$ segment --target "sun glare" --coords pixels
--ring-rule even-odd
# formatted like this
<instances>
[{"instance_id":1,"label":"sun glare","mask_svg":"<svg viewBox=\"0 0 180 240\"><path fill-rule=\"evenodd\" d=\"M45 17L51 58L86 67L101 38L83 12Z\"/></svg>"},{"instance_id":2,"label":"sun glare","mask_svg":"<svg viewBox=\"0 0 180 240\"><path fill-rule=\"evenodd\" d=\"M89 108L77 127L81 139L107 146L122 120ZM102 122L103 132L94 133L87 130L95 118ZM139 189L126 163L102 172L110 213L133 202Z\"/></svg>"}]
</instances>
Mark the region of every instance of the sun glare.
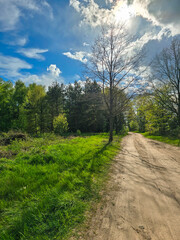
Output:
<instances>
[{"instance_id":1,"label":"sun glare","mask_svg":"<svg viewBox=\"0 0 180 240\"><path fill-rule=\"evenodd\" d=\"M116 22L120 22L122 21L124 22L128 20L135 15L135 11L133 7L132 6L128 6L126 3L120 2L115 6L114 10L114 14Z\"/></svg>"}]
</instances>

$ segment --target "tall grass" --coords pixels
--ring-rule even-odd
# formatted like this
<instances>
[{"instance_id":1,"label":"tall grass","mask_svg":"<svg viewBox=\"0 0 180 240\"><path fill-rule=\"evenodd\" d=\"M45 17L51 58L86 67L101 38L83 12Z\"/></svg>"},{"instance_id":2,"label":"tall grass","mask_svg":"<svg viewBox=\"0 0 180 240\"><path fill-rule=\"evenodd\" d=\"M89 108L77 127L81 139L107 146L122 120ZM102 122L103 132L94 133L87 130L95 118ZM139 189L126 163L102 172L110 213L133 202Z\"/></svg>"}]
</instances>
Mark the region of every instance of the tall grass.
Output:
<instances>
[{"instance_id":1,"label":"tall grass","mask_svg":"<svg viewBox=\"0 0 180 240\"><path fill-rule=\"evenodd\" d=\"M12 158L0 158L0 232L1 240L16 240L20 239L25 240L42 240L65 239L68 233L84 220L85 211L90 208L92 200L97 198L101 183L110 161L116 153L119 148L119 138L112 144L108 146L108 136L105 134L87 137L79 137L71 139L66 139L54 137L50 137L35 139L31 139L25 142L13 142L10 146L0 148L1 152L13 152Z\"/></svg>"},{"instance_id":2,"label":"tall grass","mask_svg":"<svg viewBox=\"0 0 180 240\"><path fill-rule=\"evenodd\" d=\"M150 135L150 134L146 132L147 133L141 133L142 135L150 139L156 140L162 142L177 146L180 146L180 139L178 138L173 137L169 136L162 136Z\"/></svg>"}]
</instances>

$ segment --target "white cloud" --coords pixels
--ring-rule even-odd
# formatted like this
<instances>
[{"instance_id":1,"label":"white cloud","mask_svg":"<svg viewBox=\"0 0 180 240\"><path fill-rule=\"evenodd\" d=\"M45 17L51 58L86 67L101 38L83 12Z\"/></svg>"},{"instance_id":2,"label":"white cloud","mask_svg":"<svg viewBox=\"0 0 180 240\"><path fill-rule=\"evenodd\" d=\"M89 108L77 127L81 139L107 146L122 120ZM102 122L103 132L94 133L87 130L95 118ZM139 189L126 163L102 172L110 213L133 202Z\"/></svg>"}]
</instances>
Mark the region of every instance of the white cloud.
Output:
<instances>
[{"instance_id":1,"label":"white cloud","mask_svg":"<svg viewBox=\"0 0 180 240\"><path fill-rule=\"evenodd\" d=\"M0 0L0 7L1 11L0 18L0 31L7 31L16 29L18 23L20 18L24 16L22 10L27 10L32 12L33 13L43 14L51 18L53 17L52 10L49 4L44 0L37 1L35 0Z\"/></svg>"},{"instance_id":2,"label":"white cloud","mask_svg":"<svg viewBox=\"0 0 180 240\"><path fill-rule=\"evenodd\" d=\"M100 8L98 4L93 0L84 0L81 2L77 0L70 0L70 4L69 5L73 7L82 17L83 18L80 24L82 26L83 24L87 24L93 27L96 27L102 24L107 22L107 18L109 17L111 11L107 9L103 8Z\"/></svg>"},{"instance_id":3,"label":"white cloud","mask_svg":"<svg viewBox=\"0 0 180 240\"><path fill-rule=\"evenodd\" d=\"M128 54L132 54L136 53L138 49L145 49L147 54L142 62L138 72L136 69L131 72L132 76L141 76L138 85L148 87L148 80L151 73L151 67L147 67L156 55L164 48L168 46L173 36L180 34L180 0L175 0L171 1L167 0L120 0L122 1L114 0L96 0L70 0L70 6L74 8L77 13L80 17L79 25L83 31L90 30L96 34L101 26L105 24L112 23L122 24L124 22L127 29L130 34L135 35L134 39L131 44L131 52L128 48ZM66 56L83 62L83 58L77 55L77 53L67 52ZM105 2L112 5L105 6ZM86 63L87 59L83 53ZM88 38L88 40L84 39L84 41L90 41ZM86 47L86 43L82 45Z\"/></svg>"},{"instance_id":4,"label":"white cloud","mask_svg":"<svg viewBox=\"0 0 180 240\"><path fill-rule=\"evenodd\" d=\"M16 36L12 35L14 36L8 36L8 40L7 38L4 40L2 41L6 44L8 44L14 46L24 46L28 41L28 37L20 37Z\"/></svg>"},{"instance_id":5,"label":"white cloud","mask_svg":"<svg viewBox=\"0 0 180 240\"><path fill-rule=\"evenodd\" d=\"M64 79L60 76L56 76L54 75L50 72L48 73L44 73L40 75L32 74L30 74L22 75L20 79L27 85L34 83L39 84L37 85L42 85L46 87L47 90L48 86L52 85L53 82L56 81L59 83L64 83Z\"/></svg>"},{"instance_id":6,"label":"white cloud","mask_svg":"<svg viewBox=\"0 0 180 240\"><path fill-rule=\"evenodd\" d=\"M46 89L55 81L59 82L60 83L64 83L64 80L62 76L60 75L61 73L60 69L55 65L57 64L52 64L47 68L47 72L40 75L32 74L27 74L23 76L21 76L21 80L25 82L27 84L35 83L41 85L45 86L46 88Z\"/></svg>"},{"instance_id":7,"label":"white cloud","mask_svg":"<svg viewBox=\"0 0 180 240\"><path fill-rule=\"evenodd\" d=\"M120 1L106 0L106 4L108 7L110 3L111 8L105 7L101 7L94 1L96 0L81 0L83 1L75 0L70 0L70 4L69 5L73 7L79 14L82 18L81 23L80 21L80 26L84 26L82 25L87 24L93 27L101 26L104 24L112 23L125 22L127 23L130 19L130 18L136 14L135 10L132 6L127 4L125 0Z\"/></svg>"},{"instance_id":8,"label":"white cloud","mask_svg":"<svg viewBox=\"0 0 180 240\"><path fill-rule=\"evenodd\" d=\"M22 73L21 70L28 69L32 69L32 65L29 64L21 59L9 56L5 56L1 54L0 55L0 75L8 79L15 81L19 79L26 83L27 85L31 83L34 83L43 85L47 87L52 84L52 82L56 81L60 83L61 83L65 82L62 76L60 76L61 71L60 70L55 64L51 64L45 73L38 75L27 72Z\"/></svg>"},{"instance_id":9,"label":"white cloud","mask_svg":"<svg viewBox=\"0 0 180 240\"><path fill-rule=\"evenodd\" d=\"M14 41L14 45L16 45L23 46L27 43L28 39L27 37L22 37L24 38L19 38Z\"/></svg>"},{"instance_id":10,"label":"white cloud","mask_svg":"<svg viewBox=\"0 0 180 240\"><path fill-rule=\"evenodd\" d=\"M107 0L106 3L108 6L108 3L113 3L110 8L100 7L95 0L81 0L83 1L75 0L70 0L70 6L72 6L81 17L80 26L82 27L84 24L89 25L94 28L103 24L112 23L117 23L124 22L135 34L139 33L142 29L151 33L152 28L160 28L163 30L170 30L171 35L175 35L180 34L180 0L173 0L173 2L166 0L127 0L115 1ZM141 29L136 29L135 22L143 28ZM133 29L139 30L138 32L134 30ZM144 28L148 27L148 29Z\"/></svg>"},{"instance_id":11,"label":"white cloud","mask_svg":"<svg viewBox=\"0 0 180 240\"><path fill-rule=\"evenodd\" d=\"M42 85L46 87L46 89L55 81L59 82L60 83L64 83L64 79L63 78L60 74L61 72L59 68L54 64L51 64L46 70L48 71L38 75L37 74L25 73L23 74L18 72L16 75L16 76L13 74L15 73L11 71L11 74L8 74L9 77L13 77L17 77L27 85L34 83L39 84L37 85ZM21 64L18 69L23 68L27 68L25 64L24 66ZM1 68L1 64L0 66ZM17 62L17 59L16 60ZM16 80L17 78L15 79Z\"/></svg>"},{"instance_id":12,"label":"white cloud","mask_svg":"<svg viewBox=\"0 0 180 240\"><path fill-rule=\"evenodd\" d=\"M80 12L80 2L77 0L70 0L70 1L69 5L73 7L77 12Z\"/></svg>"},{"instance_id":13,"label":"white cloud","mask_svg":"<svg viewBox=\"0 0 180 240\"><path fill-rule=\"evenodd\" d=\"M18 58L13 57L9 56L5 56L1 54L0 55L0 75L4 76L5 77L10 79L13 78L13 79L16 78L20 77L21 75L20 71L23 69L30 69L33 67L30 64Z\"/></svg>"},{"instance_id":14,"label":"white cloud","mask_svg":"<svg viewBox=\"0 0 180 240\"><path fill-rule=\"evenodd\" d=\"M161 26L163 28L165 27L170 29L173 35L180 34L180 1L178 0L168 1L170 0L143 0L145 1L139 0L130 0L131 4L130 5L135 9L136 13L136 15L139 15L146 19L147 19L157 26ZM128 2L128 0L123 1Z\"/></svg>"},{"instance_id":15,"label":"white cloud","mask_svg":"<svg viewBox=\"0 0 180 240\"><path fill-rule=\"evenodd\" d=\"M29 58L35 58L33 59L43 60L45 59L44 56L41 55L41 53L49 52L48 51L48 49L44 49L32 48L22 48L17 51L17 52L22 54L23 55Z\"/></svg>"},{"instance_id":16,"label":"white cloud","mask_svg":"<svg viewBox=\"0 0 180 240\"><path fill-rule=\"evenodd\" d=\"M52 75L52 76L56 77L60 77L58 76L62 73L61 70L55 65L57 64L52 64L47 68L47 72L48 70Z\"/></svg>"},{"instance_id":17,"label":"white cloud","mask_svg":"<svg viewBox=\"0 0 180 240\"><path fill-rule=\"evenodd\" d=\"M134 40L131 45L132 47L132 53L136 52L137 49L141 49L147 45L148 45L147 50L149 50L148 55L148 60L152 60L153 57L165 47L167 46L172 38L173 34L180 32L180 27L173 32L173 28L168 23L167 26L160 21L162 17L166 17L166 14L163 13L159 14L163 16L159 19L154 17L152 13L149 13L151 4L155 7L151 0L147 0L143 1L139 0L130 1L126 0L118 1L114 1L114 3L109 10L107 9L101 8L93 1L95 0L89 1L81 1L80 7L83 11L79 12L83 18L81 22L88 24L92 26L98 26L101 18L107 23L113 22L121 25L125 21L127 30L130 34L134 34L137 40ZM98 15L95 22L92 22L91 16L96 12ZM157 5L159 10L161 5L163 9L164 7L162 1L158 1ZM180 24L180 15L178 17L176 16L179 21L175 21ZM166 0L165 0L166 5L171 4ZM88 13L89 9L92 9L91 13ZM128 2L132 2L132 4L128 4ZM179 3L179 10L180 8L180 1ZM174 1L177 3L177 0ZM178 10L174 10L175 12ZM150 46L152 47L150 50ZM171 10L172 12L172 5ZM157 2L157 0L154 1ZM84 3L87 2L87 4Z\"/></svg>"},{"instance_id":18,"label":"white cloud","mask_svg":"<svg viewBox=\"0 0 180 240\"><path fill-rule=\"evenodd\" d=\"M89 44L85 42L84 41L83 46L86 46L84 47L91 45Z\"/></svg>"},{"instance_id":19,"label":"white cloud","mask_svg":"<svg viewBox=\"0 0 180 240\"><path fill-rule=\"evenodd\" d=\"M86 59L91 55L89 53L81 51L73 53L69 52L66 52L62 54L72 59L80 61L83 63L87 63L88 60Z\"/></svg>"}]
</instances>

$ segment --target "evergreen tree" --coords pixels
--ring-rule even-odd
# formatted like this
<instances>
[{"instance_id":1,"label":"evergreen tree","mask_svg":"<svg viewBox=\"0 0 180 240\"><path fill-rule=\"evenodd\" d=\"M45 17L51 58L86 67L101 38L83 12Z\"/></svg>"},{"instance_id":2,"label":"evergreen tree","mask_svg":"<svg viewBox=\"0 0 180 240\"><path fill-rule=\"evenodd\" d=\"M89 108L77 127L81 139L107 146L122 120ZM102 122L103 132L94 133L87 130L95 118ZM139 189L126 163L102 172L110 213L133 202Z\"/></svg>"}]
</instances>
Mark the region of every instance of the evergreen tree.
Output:
<instances>
[{"instance_id":1,"label":"evergreen tree","mask_svg":"<svg viewBox=\"0 0 180 240\"><path fill-rule=\"evenodd\" d=\"M25 120L25 116L24 103L25 103L28 89L22 81L19 80L15 82L14 90L12 98L13 116L13 121L12 125L13 129L19 129L24 130L26 124Z\"/></svg>"},{"instance_id":2,"label":"evergreen tree","mask_svg":"<svg viewBox=\"0 0 180 240\"><path fill-rule=\"evenodd\" d=\"M12 98L13 94L13 86L12 82L8 81L4 81L4 80L0 78L0 131L8 131L11 127L13 116Z\"/></svg>"},{"instance_id":3,"label":"evergreen tree","mask_svg":"<svg viewBox=\"0 0 180 240\"><path fill-rule=\"evenodd\" d=\"M69 126L70 131L75 132L78 130L82 130L82 100L81 102L82 96L82 89L81 85L77 82L75 81L74 85L70 84L67 87L65 93L65 111L67 115L67 118Z\"/></svg>"},{"instance_id":4,"label":"evergreen tree","mask_svg":"<svg viewBox=\"0 0 180 240\"><path fill-rule=\"evenodd\" d=\"M54 118L58 116L61 113L63 113L64 95L64 86L62 83L61 85L56 81L57 82L53 82L51 86L48 87L47 95L48 111L49 116L47 116L48 125L51 132L52 131L54 130L53 123Z\"/></svg>"}]
</instances>

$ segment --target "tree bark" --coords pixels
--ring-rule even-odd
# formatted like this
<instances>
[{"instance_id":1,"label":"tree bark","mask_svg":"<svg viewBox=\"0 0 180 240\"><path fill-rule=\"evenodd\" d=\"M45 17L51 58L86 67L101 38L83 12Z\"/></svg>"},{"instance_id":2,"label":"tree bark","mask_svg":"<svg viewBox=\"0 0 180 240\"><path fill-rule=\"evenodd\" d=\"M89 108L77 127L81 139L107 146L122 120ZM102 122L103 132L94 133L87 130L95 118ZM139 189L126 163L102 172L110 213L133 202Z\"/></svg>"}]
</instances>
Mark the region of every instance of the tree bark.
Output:
<instances>
[{"instance_id":1,"label":"tree bark","mask_svg":"<svg viewBox=\"0 0 180 240\"><path fill-rule=\"evenodd\" d=\"M180 92L179 94L178 98L179 96L178 103L178 126L180 129Z\"/></svg>"},{"instance_id":2,"label":"tree bark","mask_svg":"<svg viewBox=\"0 0 180 240\"><path fill-rule=\"evenodd\" d=\"M112 82L110 79L110 108L109 113L110 111L109 120L109 126L110 124L109 129L109 142L110 144L113 140L113 126L114 122L113 111L113 91L112 86L113 88L112 83Z\"/></svg>"}]
</instances>

